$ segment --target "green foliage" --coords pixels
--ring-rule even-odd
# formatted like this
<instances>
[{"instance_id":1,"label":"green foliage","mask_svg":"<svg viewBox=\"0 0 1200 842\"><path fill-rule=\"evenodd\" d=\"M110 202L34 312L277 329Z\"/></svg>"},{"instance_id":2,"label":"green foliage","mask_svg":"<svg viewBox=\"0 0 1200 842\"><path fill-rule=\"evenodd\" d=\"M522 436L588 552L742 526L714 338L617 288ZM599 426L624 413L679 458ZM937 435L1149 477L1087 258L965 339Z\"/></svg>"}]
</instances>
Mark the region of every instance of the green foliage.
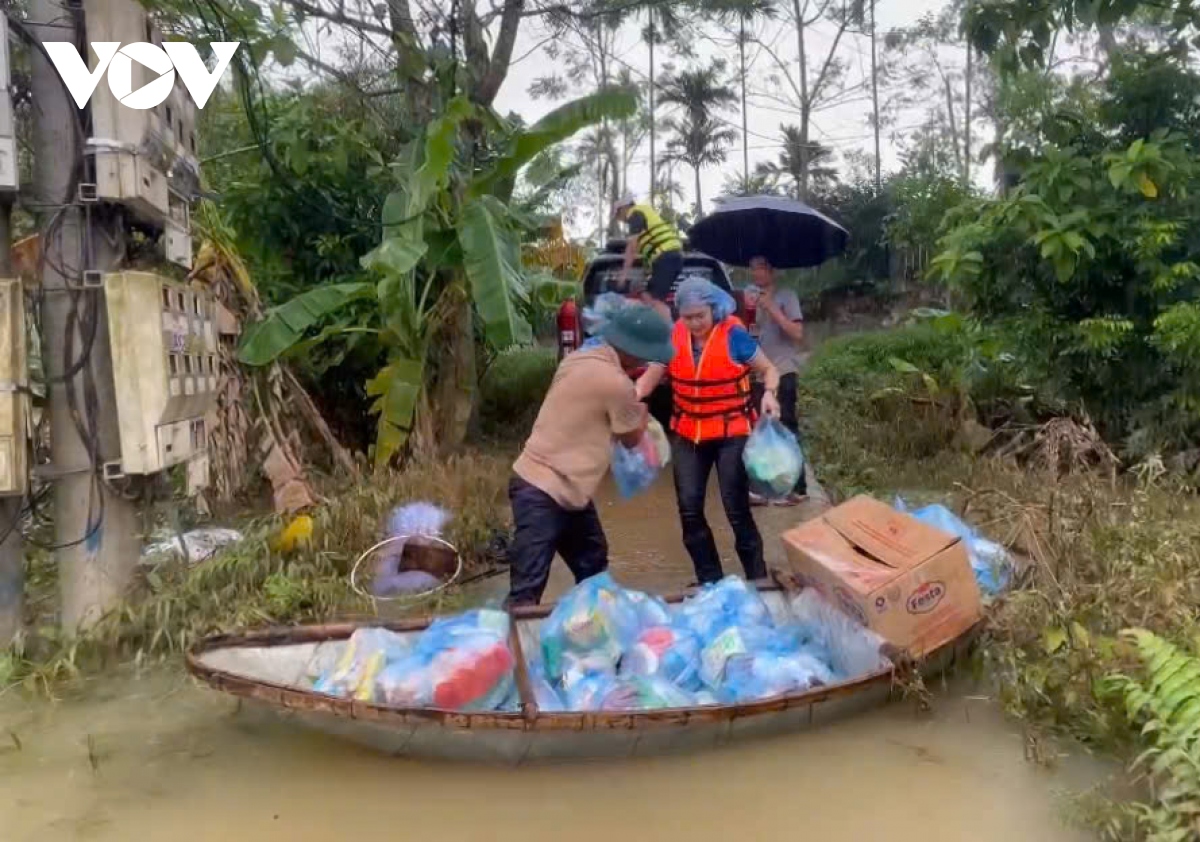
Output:
<instances>
[{"instance_id":1,"label":"green foliage","mask_svg":"<svg viewBox=\"0 0 1200 842\"><path fill-rule=\"evenodd\" d=\"M1053 58L1052 53L1059 32L1085 32L1097 29L1111 33L1119 24L1136 21L1158 28L1171 43L1200 45L1196 30L1200 23L1200 12L1190 0L1167 0L1161 3L1142 0L1050 0L1046 2L1030 3L1023 0L995 0L994 2L967 4L964 25L975 48L994 56L1006 71L1012 72L1022 67L1041 67Z\"/></svg>"},{"instance_id":2,"label":"green foliage","mask_svg":"<svg viewBox=\"0 0 1200 842\"><path fill-rule=\"evenodd\" d=\"M479 426L481 434L488 440L517 443L522 441L528 435L555 373L557 364L557 353L553 348L527 347L512 349L499 355L492 363L482 381L479 411Z\"/></svg>"},{"instance_id":3,"label":"green foliage","mask_svg":"<svg viewBox=\"0 0 1200 842\"><path fill-rule=\"evenodd\" d=\"M298 344L307 332L352 301L373 295L374 287L371 283L360 282L316 288L300 295L283 304L268 311L264 319L250 326L239 349L239 361L252 366L266 366Z\"/></svg>"},{"instance_id":4,"label":"green foliage","mask_svg":"<svg viewBox=\"0 0 1200 842\"><path fill-rule=\"evenodd\" d=\"M520 311L527 306L529 294L524 282L519 240L503 206L498 203L480 200L467 203L463 208L458 230L459 240L464 257L464 270L470 282L477 312L484 325L488 340L498 349L532 340L531 330Z\"/></svg>"},{"instance_id":5,"label":"green foliage","mask_svg":"<svg viewBox=\"0 0 1200 842\"><path fill-rule=\"evenodd\" d=\"M258 289L268 302L277 303L321 284L353 281L362 274L357 260L377 241L379 212L387 192L386 182L378 176L385 160L397 153L406 136L395 130L384 130L362 107L332 91L318 89L311 94L270 96L263 105L270 123L268 158L253 147L257 139L250 133L239 103L225 96L204 109L205 119L218 120L225 110L237 110L224 118L229 124L218 138L204 138L207 153L221 154L251 145L251 150L215 162L216 170L205 169L212 187L220 194L222 211L239 235L238 248L245 255Z\"/></svg>"},{"instance_id":6,"label":"green foliage","mask_svg":"<svg viewBox=\"0 0 1200 842\"><path fill-rule=\"evenodd\" d=\"M945 173L904 170L889 182L890 204L893 209L886 219L885 239L888 244L904 250L913 251L931 248L942 232L943 220L949 211L967 201L970 195L963 187L961 180Z\"/></svg>"},{"instance_id":7,"label":"green foliage","mask_svg":"<svg viewBox=\"0 0 1200 842\"><path fill-rule=\"evenodd\" d=\"M473 343L474 337L460 335L462 308L469 305L488 345L495 351L532 340L530 292L522 267L520 248L522 232L538 224L492 194L510 194L517 172L556 143L608 115L620 117L631 112L635 100L630 92L604 91L557 108L529 129L514 129L494 150L486 164L477 159L479 151L462 130L466 123L486 122L493 117L462 98L453 99L425 129L423 136L407 144L388 168L393 188L381 205L382 240L359 261L374 282L375 308L354 330L377 334L386 362L365 385L372 413L378 416L374 453L376 467L385 467L401 452L421 418L429 388L443 361L430 352L440 336L451 343ZM357 284L307 294L273 311L268 320L247 335L241 358L247 362L270 360L296 346L304 335L364 291ZM474 383L461 383L452 372L456 390L473 395ZM319 342L340 332L336 326L314 337ZM457 350L444 358L463 356Z\"/></svg>"},{"instance_id":8,"label":"green foliage","mask_svg":"<svg viewBox=\"0 0 1200 842\"><path fill-rule=\"evenodd\" d=\"M1020 184L1001 199L966 203L951 214L931 275L962 292L969 306L980 318L1008 323L1018 340L1016 349L1041 382L1049 384L1067 401L1083 404L1108 438L1126 441L1136 456L1186 447L1200 434L1200 393L1197 389L1195 346L1189 341L1193 311L1179 306L1200 296L1200 238L1195 234L1200 218L1200 164L1196 156L1196 125L1186 135L1163 128L1130 140L1145 120L1147 95L1139 84L1127 99L1126 87L1136 76L1123 72L1112 75L1098 111L1112 122L1110 126L1080 119L1073 129L1054 127L1055 142L1024 151ZM1189 88L1200 84L1200 76L1177 66L1172 74L1157 73L1157 80ZM1175 122L1190 120L1195 109L1188 105ZM1125 60L1130 67L1140 62L1135 55Z\"/></svg>"},{"instance_id":9,"label":"green foliage","mask_svg":"<svg viewBox=\"0 0 1200 842\"><path fill-rule=\"evenodd\" d=\"M955 454L964 423L978 418L991 423L1029 419L1034 399L999 333L955 314L932 314L909 325L891 330L854 334L827 340L808 362L800 381L801 416L806 419L806 446L812 450L813 464L820 466L822 479L849 492L872 488L876 491L894 490L896 478L887 476L912 462L917 478L929 470L924 460Z\"/></svg>"},{"instance_id":10,"label":"green foliage","mask_svg":"<svg viewBox=\"0 0 1200 842\"><path fill-rule=\"evenodd\" d=\"M1132 805L1131 811L1137 836L1152 842L1178 842L1194 838L1200 825L1200 659L1147 630L1135 629L1121 635L1134 646L1146 674L1143 680L1121 675L1112 676L1108 683L1112 690L1122 695L1129 721L1141 726L1139 734L1146 747L1134 763L1134 769L1146 777L1152 796L1150 803Z\"/></svg>"},{"instance_id":11,"label":"green foliage","mask_svg":"<svg viewBox=\"0 0 1200 842\"><path fill-rule=\"evenodd\" d=\"M882 193L877 193L873 182L860 178L822 187L809 199L814 206L835 219L851 233L845 254L811 272L804 283L805 297L851 289L865 289L885 298L890 272L885 231L886 221L894 208L892 193L886 186Z\"/></svg>"},{"instance_id":12,"label":"green foliage","mask_svg":"<svg viewBox=\"0 0 1200 842\"><path fill-rule=\"evenodd\" d=\"M356 596L349 586L349 571L360 554L383 537L388 515L400 501L427 500L452 512L446 538L460 551L469 574L491 565L492 541L507 529L508 456L467 452L441 460L413 460L402 471L379 474L354 487L329 489L328 502L312 512L314 527L310 545L285 554L275 540L284 525L276 518L264 518L239 525L245 540L192 567L177 559L166 559L147 567L128 603L109 614L83 636L68 638L59 633L52 606L57 604L58 572L51 553L31 556L28 607L38 612L28 637L13 651L0 650L0 692L17 683L52 693L57 683L109 669L114 663L176 658L205 635L238 632L255 627L331 621L338 618L377 616L380 607ZM417 608L436 612L445 606L425 604ZM447 599L462 600L456 592Z\"/></svg>"}]
</instances>

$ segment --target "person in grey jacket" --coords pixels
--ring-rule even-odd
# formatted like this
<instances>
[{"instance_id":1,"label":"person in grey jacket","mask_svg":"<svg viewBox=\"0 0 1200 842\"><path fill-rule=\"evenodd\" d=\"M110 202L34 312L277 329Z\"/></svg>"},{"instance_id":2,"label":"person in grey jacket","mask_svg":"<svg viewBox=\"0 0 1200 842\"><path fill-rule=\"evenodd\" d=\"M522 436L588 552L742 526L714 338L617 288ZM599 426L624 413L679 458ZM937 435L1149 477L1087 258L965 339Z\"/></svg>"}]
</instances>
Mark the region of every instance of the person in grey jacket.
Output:
<instances>
[{"instance_id":1,"label":"person in grey jacket","mask_svg":"<svg viewBox=\"0 0 1200 842\"><path fill-rule=\"evenodd\" d=\"M780 374L778 397L781 410L780 421L799 438L798 421L798 366L804 338L803 315L798 297L794 290L781 287L777 284L774 269L766 259L759 257L750 262L753 281L760 292L757 302L755 316L760 348ZM777 506L796 506L807 497L806 471L802 471L796 486L788 496L776 502ZM752 494L752 504L764 505L766 500Z\"/></svg>"}]
</instances>

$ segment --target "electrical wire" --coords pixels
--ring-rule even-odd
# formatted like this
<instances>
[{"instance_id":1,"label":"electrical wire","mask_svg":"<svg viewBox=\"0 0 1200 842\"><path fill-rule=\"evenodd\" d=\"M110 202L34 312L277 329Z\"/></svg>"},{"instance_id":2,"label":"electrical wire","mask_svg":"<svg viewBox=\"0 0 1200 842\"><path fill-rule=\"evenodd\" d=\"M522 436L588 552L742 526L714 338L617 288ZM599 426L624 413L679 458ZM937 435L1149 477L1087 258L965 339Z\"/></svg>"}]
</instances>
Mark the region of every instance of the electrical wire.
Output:
<instances>
[{"instance_id":1,"label":"electrical wire","mask_svg":"<svg viewBox=\"0 0 1200 842\"><path fill-rule=\"evenodd\" d=\"M90 476L88 509L84 535L77 540L48 545L26 536L31 544L52 551L71 548L89 542L99 531L104 523L105 498L99 449L99 404L94 375L89 365L98 333L101 309L97 290L82 290L84 268L93 265L90 207L83 207L83 230L80 234L77 265L71 266L62 251L62 230L70 212L79 213L78 189L86 169L86 140L89 129L82 111L72 108L75 149L74 161L71 167L65 197L42 227L37 272L42 277L47 265L63 278L71 302L66 316L61 372L44 377L47 384L58 384L63 387L70 415L88 458ZM5 541L27 515L38 521L40 507L49 491L49 487L28 496L28 501L2 535ZM49 66L53 63L46 49L24 22L8 14L10 28L25 40ZM86 38L79 10L68 10L74 32L75 49L85 49ZM33 297L36 322L40 324L47 289L41 288ZM74 382L82 375L82 409ZM77 358L73 355L77 331L83 345ZM65 97L70 101L70 93L60 76Z\"/></svg>"}]
</instances>

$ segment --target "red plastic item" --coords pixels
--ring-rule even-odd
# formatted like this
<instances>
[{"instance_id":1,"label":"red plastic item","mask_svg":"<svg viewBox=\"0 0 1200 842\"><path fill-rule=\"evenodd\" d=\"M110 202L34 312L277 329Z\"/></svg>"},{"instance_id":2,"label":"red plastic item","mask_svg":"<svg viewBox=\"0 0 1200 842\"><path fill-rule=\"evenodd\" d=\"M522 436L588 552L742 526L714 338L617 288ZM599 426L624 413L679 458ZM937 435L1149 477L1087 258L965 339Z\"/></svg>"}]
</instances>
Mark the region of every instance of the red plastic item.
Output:
<instances>
[{"instance_id":1,"label":"red plastic item","mask_svg":"<svg viewBox=\"0 0 1200 842\"><path fill-rule=\"evenodd\" d=\"M573 299L569 299L561 305L557 315L558 348L560 360L580 346L581 342L577 302Z\"/></svg>"},{"instance_id":2,"label":"red plastic item","mask_svg":"<svg viewBox=\"0 0 1200 842\"><path fill-rule=\"evenodd\" d=\"M498 643L476 656L457 664L454 670L434 688L434 703L436 707L451 710L459 710L486 695L514 665L513 655L505 644Z\"/></svg>"},{"instance_id":3,"label":"red plastic item","mask_svg":"<svg viewBox=\"0 0 1200 842\"><path fill-rule=\"evenodd\" d=\"M660 658L668 648L675 643L676 636L673 630L664 626L646 629L640 636L638 642L643 644L650 648Z\"/></svg>"}]
</instances>

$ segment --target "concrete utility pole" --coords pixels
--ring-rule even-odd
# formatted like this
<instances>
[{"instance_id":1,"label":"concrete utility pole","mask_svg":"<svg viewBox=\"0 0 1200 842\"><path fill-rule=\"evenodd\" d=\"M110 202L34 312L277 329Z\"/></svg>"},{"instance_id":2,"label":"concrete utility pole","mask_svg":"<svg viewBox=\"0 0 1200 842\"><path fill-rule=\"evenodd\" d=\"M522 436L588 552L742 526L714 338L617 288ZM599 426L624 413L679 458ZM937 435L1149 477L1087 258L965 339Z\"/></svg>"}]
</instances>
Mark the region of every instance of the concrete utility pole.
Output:
<instances>
[{"instance_id":1,"label":"concrete utility pole","mask_svg":"<svg viewBox=\"0 0 1200 842\"><path fill-rule=\"evenodd\" d=\"M43 236L39 246L49 259L43 260L41 327L51 426L52 479L55 484L54 511L63 629L71 633L91 624L122 600L137 564L141 548L136 505L110 490L97 476L104 461L117 460L117 419L103 290L80 290L83 270L113 271L122 259L124 236L113 211L96 204L88 218L77 201L74 173L84 152L74 103L69 100L56 70L39 51L33 50L31 87L34 106L35 190L38 202L51 209L42 216L45 223L59 209L63 216L52 237ZM75 40L73 22L57 0L30 0L30 27L37 42ZM98 425L99 449L94 460L77 427L72 402L82 423ZM92 342L80 328L83 317L92 306L98 310L98 327ZM95 406L88 407L83 386L89 372L95 383ZM87 363L64 382L64 375L86 353ZM69 329L73 334L74 359L64 360ZM70 315L74 298L81 318L72 323Z\"/></svg>"},{"instance_id":2,"label":"concrete utility pole","mask_svg":"<svg viewBox=\"0 0 1200 842\"><path fill-rule=\"evenodd\" d=\"M877 39L875 12L877 0L869 0L871 57L871 83L873 110L874 164L875 189L878 196L882 191L881 165L880 122L878 90Z\"/></svg>"},{"instance_id":3,"label":"concrete utility pole","mask_svg":"<svg viewBox=\"0 0 1200 842\"><path fill-rule=\"evenodd\" d=\"M23 627L24 558L19 519L22 511L22 498L0 498L0 649L5 648L15 640ZM13 276L11 222L12 200L9 195L0 194L0 278Z\"/></svg>"}]
</instances>

